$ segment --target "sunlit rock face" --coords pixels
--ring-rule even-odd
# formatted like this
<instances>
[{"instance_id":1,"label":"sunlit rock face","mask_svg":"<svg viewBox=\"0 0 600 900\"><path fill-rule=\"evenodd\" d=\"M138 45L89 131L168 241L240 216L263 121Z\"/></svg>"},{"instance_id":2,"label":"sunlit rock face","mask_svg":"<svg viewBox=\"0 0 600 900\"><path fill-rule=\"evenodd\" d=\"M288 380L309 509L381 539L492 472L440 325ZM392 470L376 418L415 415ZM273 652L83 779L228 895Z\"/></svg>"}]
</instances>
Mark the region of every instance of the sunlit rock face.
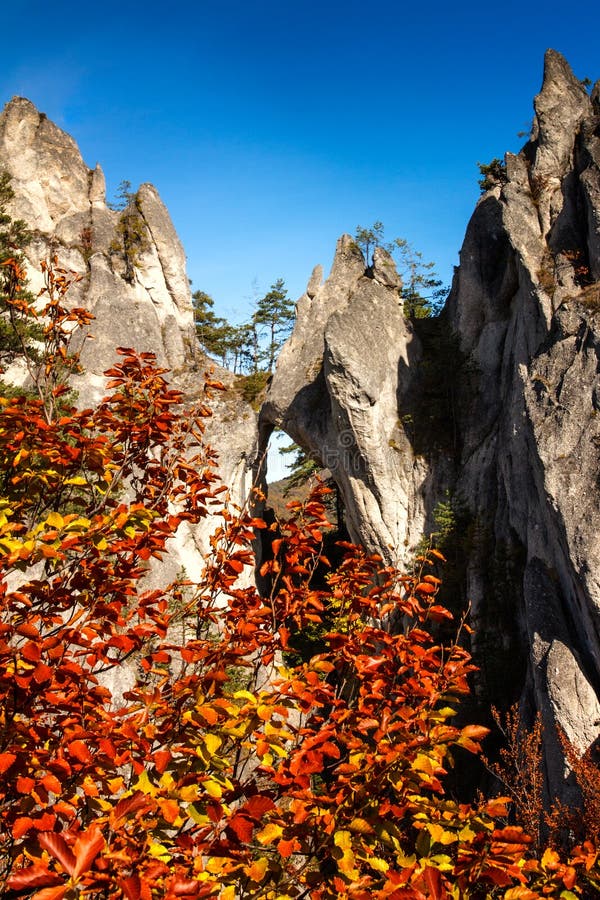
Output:
<instances>
[{"instance_id":1,"label":"sunlit rock face","mask_svg":"<svg viewBox=\"0 0 600 900\"><path fill-rule=\"evenodd\" d=\"M418 416L424 350L415 327L403 317L393 263L381 251L370 268L348 235L340 239L332 271L325 283L317 269L299 303L296 329L282 352L261 417L263 442L272 425L281 426L301 445L330 468L342 494L351 535L388 559L400 561L410 555L424 526L431 526L436 504L450 495L460 501L468 522L464 532L463 601L470 601L476 630L473 647L482 671L476 688L483 698L506 703L521 698L525 717L540 709L547 727L546 763L551 791L564 791L564 766L559 746L551 736L556 723L581 751L596 742L600 731L600 495L599 486L600 414L599 344L600 286L600 85L588 94L559 53L548 51L530 140L518 155L507 155L505 170L482 196L469 223L443 322L458 343L469 377L460 377L450 362L444 375L455 395L453 452L415 446L413 431L406 426L406 408ZM426 398L421 399L420 416L427 416Z\"/></svg>"},{"instance_id":2,"label":"sunlit rock face","mask_svg":"<svg viewBox=\"0 0 600 900\"><path fill-rule=\"evenodd\" d=\"M153 185L143 184L137 193L137 212L145 243L130 273L126 269L119 229L121 213L107 207L104 177L100 166L88 169L74 140L24 98L14 98L0 115L0 169L9 172L15 196L8 209L13 218L23 218L34 236L25 252L30 288L36 292L44 285L39 262L56 256L59 264L79 278L68 292L68 303L89 309L95 317L82 350L83 375L73 380L79 406L94 405L105 393L104 372L117 360L116 347L128 347L155 354L158 365L169 370L168 377L173 386L182 390L189 405L203 399L204 372L211 366L199 350L195 335L191 296L184 251L168 213ZM216 392L211 403L215 416L207 421L207 439L218 453L220 475L230 489L232 502L243 505L249 493L256 450L256 412L237 393L232 374L220 369L213 376L226 384L225 392ZM200 574L215 521L211 516L195 530L183 525L164 562L147 578L164 583L184 572L192 578ZM17 365L11 374L16 379L24 375Z\"/></svg>"},{"instance_id":3,"label":"sunlit rock face","mask_svg":"<svg viewBox=\"0 0 600 900\"><path fill-rule=\"evenodd\" d=\"M298 300L295 330L281 352L261 415L262 440L266 442L271 427L281 427L331 471L343 496L347 527L352 537L391 561L404 562L423 531L424 511L422 493L428 470L425 461L415 456L397 412L410 385L411 372L420 355L420 344L404 314L399 295L400 281L392 258L378 247L372 266L368 270L361 251L347 234L338 243L331 273L323 284L320 266L312 275L306 293Z\"/></svg>"}]
</instances>

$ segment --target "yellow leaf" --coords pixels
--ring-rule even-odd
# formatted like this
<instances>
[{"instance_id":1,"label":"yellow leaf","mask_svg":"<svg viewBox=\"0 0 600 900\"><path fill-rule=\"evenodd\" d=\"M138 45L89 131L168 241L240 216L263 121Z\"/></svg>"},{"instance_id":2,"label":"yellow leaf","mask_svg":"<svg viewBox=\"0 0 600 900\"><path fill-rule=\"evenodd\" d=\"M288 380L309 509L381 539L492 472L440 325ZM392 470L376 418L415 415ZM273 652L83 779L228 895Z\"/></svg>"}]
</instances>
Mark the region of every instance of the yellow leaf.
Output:
<instances>
[{"instance_id":1,"label":"yellow leaf","mask_svg":"<svg viewBox=\"0 0 600 900\"><path fill-rule=\"evenodd\" d=\"M206 734L203 738L203 742L207 749L210 755L213 756L222 744L221 738L214 734Z\"/></svg>"},{"instance_id":2,"label":"yellow leaf","mask_svg":"<svg viewBox=\"0 0 600 900\"><path fill-rule=\"evenodd\" d=\"M281 837L283 833L282 827L274 823L268 823L261 831L257 833L256 838L258 842L264 845L272 843Z\"/></svg>"},{"instance_id":3,"label":"yellow leaf","mask_svg":"<svg viewBox=\"0 0 600 900\"><path fill-rule=\"evenodd\" d=\"M424 754L418 754L412 763L411 768L416 771L420 771L430 775L434 774L435 769L431 759Z\"/></svg>"},{"instance_id":4,"label":"yellow leaf","mask_svg":"<svg viewBox=\"0 0 600 900\"><path fill-rule=\"evenodd\" d=\"M210 824L210 818L205 814L200 812L194 805L190 803L187 807L187 813L192 820L198 825L203 826Z\"/></svg>"},{"instance_id":5,"label":"yellow leaf","mask_svg":"<svg viewBox=\"0 0 600 900\"><path fill-rule=\"evenodd\" d=\"M255 705L256 705L257 701L256 697L247 690L238 690L233 695L234 699L243 699L247 700Z\"/></svg>"},{"instance_id":6,"label":"yellow leaf","mask_svg":"<svg viewBox=\"0 0 600 900\"><path fill-rule=\"evenodd\" d=\"M49 513L47 517L46 522L51 528L59 529L64 526L65 522L62 516L58 513L53 511Z\"/></svg>"},{"instance_id":7,"label":"yellow leaf","mask_svg":"<svg viewBox=\"0 0 600 900\"><path fill-rule=\"evenodd\" d=\"M145 794L153 796L157 794L158 790L150 781L146 770L143 770L133 788L141 791Z\"/></svg>"},{"instance_id":8,"label":"yellow leaf","mask_svg":"<svg viewBox=\"0 0 600 900\"><path fill-rule=\"evenodd\" d=\"M376 857L372 857L367 860L370 867L377 871L386 873L389 869L389 864L384 860Z\"/></svg>"},{"instance_id":9,"label":"yellow leaf","mask_svg":"<svg viewBox=\"0 0 600 900\"><path fill-rule=\"evenodd\" d=\"M172 776L169 772L165 772L161 777L159 781L159 785L163 788L170 791L174 788L175 782Z\"/></svg>"},{"instance_id":10,"label":"yellow leaf","mask_svg":"<svg viewBox=\"0 0 600 900\"><path fill-rule=\"evenodd\" d=\"M202 787L209 796L214 799L220 799L222 795L222 787L214 778L208 778L202 782Z\"/></svg>"},{"instance_id":11,"label":"yellow leaf","mask_svg":"<svg viewBox=\"0 0 600 900\"><path fill-rule=\"evenodd\" d=\"M148 851L151 856L160 860L166 863L171 860L171 856L167 848L162 844L153 842L150 846Z\"/></svg>"},{"instance_id":12,"label":"yellow leaf","mask_svg":"<svg viewBox=\"0 0 600 900\"><path fill-rule=\"evenodd\" d=\"M350 831L355 832L361 834L368 834L373 832L373 827L364 819L359 817L354 819L350 822L349 827Z\"/></svg>"},{"instance_id":13,"label":"yellow leaf","mask_svg":"<svg viewBox=\"0 0 600 900\"><path fill-rule=\"evenodd\" d=\"M436 823L427 823L426 827L429 832L434 843L439 843L443 845L448 845L457 841L457 835L453 832L446 831L442 826Z\"/></svg>"},{"instance_id":14,"label":"yellow leaf","mask_svg":"<svg viewBox=\"0 0 600 900\"><path fill-rule=\"evenodd\" d=\"M81 476L75 476L64 480L64 484L67 485L82 486L88 483L85 478Z\"/></svg>"},{"instance_id":15,"label":"yellow leaf","mask_svg":"<svg viewBox=\"0 0 600 900\"><path fill-rule=\"evenodd\" d=\"M245 868L245 871L251 880L258 883L262 881L266 873L268 865L268 860L265 858L260 858L252 863L251 865Z\"/></svg>"},{"instance_id":16,"label":"yellow leaf","mask_svg":"<svg viewBox=\"0 0 600 900\"><path fill-rule=\"evenodd\" d=\"M334 843L342 853L341 859L337 857L337 862L339 870L348 877L352 879L356 879L360 876L354 864L355 862L354 854L352 850L352 841L351 832L344 830L339 830L334 835Z\"/></svg>"},{"instance_id":17,"label":"yellow leaf","mask_svg":"<svg viewBox=\"0 0 600 900\"><path fill-rule=\"evenodd\" d=\"M222 890L219 896L219 900L236 900L236 892L235 894L236 889L234 885L229 885Z\"/></svg>"}]
</instances>

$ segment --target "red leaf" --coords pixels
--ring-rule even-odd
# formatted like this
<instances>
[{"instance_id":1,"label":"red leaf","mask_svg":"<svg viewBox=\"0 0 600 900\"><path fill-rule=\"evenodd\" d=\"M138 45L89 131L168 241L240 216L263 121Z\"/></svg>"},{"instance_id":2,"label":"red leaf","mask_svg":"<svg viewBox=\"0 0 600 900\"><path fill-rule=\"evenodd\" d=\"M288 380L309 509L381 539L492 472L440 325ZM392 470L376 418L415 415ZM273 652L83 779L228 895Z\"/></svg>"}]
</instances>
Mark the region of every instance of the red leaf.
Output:
<instances>
[{"instance_id":1,"label":"red leaf","mask_svg":"<svg viewBox=\"0 0 600 900\"><path fill-rule=\"evenodd\" d=\"M137 791L131 795L119 800L111 814L111 819L113 822L118 819L123 818L132 813L140 810L144 808L148 808L149 804L147 799L142 792Z\"/></svg>"},{"instance_id":2,"label":"red leaf","mask_svg":"<svg viewBox=\"0 0 600 900\"><path fill-rule=\"evenodd\" d=\"M68 874L72 876L75 870L76 860L74 855L62 835L55 832L48 832L40 834L39 841L40 845L54 856L61 864L63 868Z\"/></svg>"},{"instance_id":3,"label":"red leaf","mask_svg":"<svg viewBox=\"0 0 600 900\"><path fill-rule=\"evenodd\" d=\"M47 791L51 791L57 795L61 793L62 789L61 783L53 774L48 774L42 778L42 784Z\"/></svg>"},{"instance_id":4,"label":"red leaf","mask_svg":"<svg viewBox=\"0 0 600 900\"><path fill-rule=\"evenodd\" d=\"M421 582L416 586L415 590L419 592L419 593L432 594L436 592L437 588L429 583Z\"/></svg>"},{"instance_id":5,"label":"red leaf","mask_svg":"<svg viewBox=\"0 0 600 900\"><path fill-rule=\"evenodd\" d=\"M76 878L90 868L97 855L105 847L105 841L103 836L97 826L92 825L86 832L80 833L74 844L74 853L76 857L76 865L72 876Z\"/></svg>"},{"instance_id":6,"label":"red leaf","mask_svg":"<svg viewBox=\"0 0 600 900\"><path fill-rule=\"evenodd\" d=\"M34 787L36 782L33 778L24 776L19 776L16 780L16 788L19 793L24 794L30 794Z\"/></svg>"},{"instance_id":7,"label":"red leaf","mask_svg":"<svg viewBox=\"0 0 600 900\"><path fill-rule=\"evenodd\" d=\"M154 753L152 757L157 770L159 774L163 774L165 770L172 757L170 751L165 749L166 750L160 750Z\"/></svg>"},{"instance_id":8,"label":"red leaf","mask_svg":"<svg viewBox=\"0 0 600 900\"><path fill-rule=\"evenodd\" d=\"M188 880L179 879L172 884L171 889L175 896L188 896L197 894L199 890L200 885L198 881L193 879L186 879Z\"/></svg>"},{"instance_id":9,"label":"red leaf","mask_svg":"<svg viewBox=\"0 0 600 900\"><path fill-rule=\"evenodd\" d=\"M258 821L267 812L276 808L276 806L272 799L264 795L257 794L251 797L243 807L240 812Z\"/></svg>"},{"instance_id":10,"label":"red leaf","mask_svg":"<svg viewBox=\"0 0 600 900\"><path fill-rule=\"evenodd\" d=\"M50 887L44 888L31 896L30 900L62 900L63 897L66 891L66 885L61 885L56 887Z\"/></svg>"},{"instance_id":11,"label":"red leaf","mask_svg":"<svg viewBox=\"0 0 600 900\"><path fill-rule=\"evenodd\" d=\"M15 819L11 830L14 839L17 840L29 831L34 825L33 819L29 817L20 817Z\"/></svg>"},{"instance_id":12,"label":"red leaf","mask_svg":"<svg viewBox=\"0 0 600 900\"><path fill-rule=\"evenodd\" d=\"M88 748L84 742L80 740L76 740L71 742L66 746L70 756L71 756L83 763L88 763L92 762L92 757Z\"/></svg>"},{"instance_id":13,"label":"red leaf","mask_svg":"<svg viewBox=\"0 0 600 900\"><path fill-rule=\"evenodd\" d=\"M232 817L228 825L228 826L234 833L242 843L246 843L250 841L254 827L254 821L246 816L238 813Z\"/></svg>"},{"instance_id":14,"label":"red leaf","mask_svg":"<svg viewBox=\"0 0 600 900\"><path fill-rule=\"evenodd\" d=\"M433 867L427 866L424 871L424 878L427 884L429 890L429 894L432 900L442 900L446 896L446 892L443 886L441 874L439 870Z\"/></svg>"},{"instance_id":15,"label":"red leaf","mask_svg":"<svg viewBox=\"0 0 600 900\"><path fill-rule=\"evenodd\" d=\"M129 900L140 900L140 880L138 875L134 874L121 879L118 882L123 892Z\"/></svg>"},{"instance_id":16,"label":"red leaf","mask_svg":"<svg viewBox=\"0 0 600 900\"><path fill-rule=\"evenodd\" d=\"M35 864L24 869L19 870L14 873L7 879L6 886L10 889L17 891L38 887L53 886L58 884L62 885L63 881L62 877L55 873L49 871L46 866L39 864Z\"/></svg>"},{"instance_id":17,"label":"red leaf","mask_svg":"<svg viewBox=\"0 0 600 900\"><path fill-rule=\"evenodd\" d=\"M13 764L16 759L16 754L8 752L3 752L5 753L0 753L0 774L4 773Z\"/></svg>"}]
</instances>

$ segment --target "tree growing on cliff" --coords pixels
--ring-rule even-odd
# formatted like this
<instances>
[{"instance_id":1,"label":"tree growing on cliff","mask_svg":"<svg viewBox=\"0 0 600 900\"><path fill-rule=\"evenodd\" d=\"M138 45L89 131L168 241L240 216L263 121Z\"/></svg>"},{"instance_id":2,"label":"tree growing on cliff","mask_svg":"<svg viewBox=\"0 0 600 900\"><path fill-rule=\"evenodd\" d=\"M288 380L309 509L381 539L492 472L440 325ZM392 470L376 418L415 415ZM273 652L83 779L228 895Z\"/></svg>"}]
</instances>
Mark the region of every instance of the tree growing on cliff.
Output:
<instances>
[{"instance_id":1,"label":"tree growing on cliff","mask_svg":"<svg viewBox=\"0 0 600 900\"><path fill-rule=\"evenodd\" d=\"M272 589L264 596L238 578L255 565L251 542L266 523L226 505L203 434L207 396L194 408L186 407L151 355L123 348L108 375L107 395L94 410L57 409L56 399L67 389L60 376L78 365L71 343L74 328L87 325L89 314L64 305L70 274L50 270L47 281L46 329L38 395L0 402L0 896L32 900L202 898L405 900L500 897L505 900L572 899L581 885L598 879L598 855L593 845L578 847L565 864L554 850L533 858L523 829L506 824L507 802L501 798L468 806L444 793L443 780L457 747L477 754L485 728L454 724L458 702L468 691L470 656L456 641L443 647L431 634L431 624L450 618L437 599L438 583L425 556L414 575L403 575L349 543L345 560L318 589L311 577L323 559L323 536L328 528L322 487L272 533L271 557L261 568ZM202 578L160 586L146 579L180 529L197 525L210 511L219 515ZM293 632L327 621L323 650L293 664L285 657ZM130 683L112 694L108 675L128 668ZM396 617L406 625L399 633L389 626ZM5 302L22 303L15 290Z\"/></svg>"},{"instance_id":2,"label":"tree growing on cliff","mask_svg":"<svg viewBox=\"0 0 600 900\"><path fill-rule=\"evenodd\" d=\"M390 241L385 241L385 231L383 223L377 221L369 228L358 226L353 238L363 253L368 266L372 264L375 247L382 247L395 258L402 283L400 293L405 314L408 318L424 318L439 314L444 303L448 291L435 271L435 263L425 262L422 253L415 249L405 238L395 238Z\"/></svg>"},{"instance_id":3,"label":"tree growing on cliff","mask_svg":"<svg viewBox=\"0 0 600 900\"><path fill-rule=\"evenodd\" d=\"M267 336L259 352L258 364L269 372L273 371L274 365L279 352L290 333L293 325L295 314L295 305L288 295L283 278L279 278L271 286L268 292L258 300L251 322L256 326L258 332Z\"/></svg>"},{"instance_id":4,"label":"tree growing on cliff","mask_svg":"<svg viewBox=\"0 0 600 900\"><path fill-rule=\"evenodd\" d=\"M239 344L239 338L236 328L225 319L216 315L213 310L214 304L214 299L204 291L199 290L192 293L192 299L196 332L199 341L204 350L210 355L218 359L223 366L227 365L230 358L234 355Z\"/></svg>"},{"instance_id":5,"label":"tree growing on cliff","mask_svg":"<svg viewBox=\"0 0 600 900\"><path fill-rule=\"evenodd\" d=\"M113 209L121 213L116 228L116 236L111 245L111 252L121 253L125 264L125 272L123 276L126 281L133 284L135 277L135 269L139 266L141 255L149 250L150 246L147 229L142 213L139 192L132 190L131 183L127 180L123 180L117 190L115 202L111 205Z\"/></svg>"},{"instance_id":6,"label":"tree growing on cliff","mask_svg":"<svg viewBox=\"0 0 600 900\"><path fill-rule=\"evenodd\" d=\"M11 177L7 171L0 172L0 367L4 367L11 363L17 356L34 355L36 343L41 338L41 328L14 305L5 302L5 297L18 289L24 298L27 287L24 275L24 262L23 251L30 242L31 234L23 220L15 219L9 214L8 207L14 196ZM5 394L15 390L4 383L0 381L0 393ZM17 268L4 265L10 259L14 260Z\"/></svg>"}]
</instances>

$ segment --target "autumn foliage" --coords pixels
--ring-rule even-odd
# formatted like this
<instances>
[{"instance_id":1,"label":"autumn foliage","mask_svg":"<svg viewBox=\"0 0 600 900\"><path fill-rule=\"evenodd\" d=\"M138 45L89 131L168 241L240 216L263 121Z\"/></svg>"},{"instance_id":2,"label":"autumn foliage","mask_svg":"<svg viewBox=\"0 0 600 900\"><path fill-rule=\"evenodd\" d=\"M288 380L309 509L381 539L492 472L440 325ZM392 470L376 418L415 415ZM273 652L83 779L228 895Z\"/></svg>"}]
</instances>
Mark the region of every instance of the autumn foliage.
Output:
<instances>
[{"instance_id":1,"label":"autumn foliage","mask_svg":"<svg viewBox=\"0 0 600 900\"><path fill-rule=\"evenodd\" d=\"M487 729L453 724L473 666L467 651L457 642L442 647L432 635L431 624L450 616L436 601L439 582L424 557L417 575L403 575L353 545L345 545L346 557L319 588L312 575L324 566L323 537L328 528L322 485L273 532L273 558L262 567L273 588L262 597L253 586L253 540L266 523L245 510L231 510L203 436L210 392L220 387L207 381L203 402L191 409L150 355L123 348L107 376L107 396L94 410L71 407L64 378L79 366L72 338L91 317L66 305L69 273L48 267L45 307L20 299L18 263L13 264L6 301L45 327L45 348L31 370L32 395L0 399L0 895L51 900L66 898L214 898L404 900L501 897L510 900L576 896L598 884L599 867L594 843L580 844L565 861L552 849L535 856L525 830L509 822L507 797L462 805L444 790L444 777L458 747L477 755ZM210 514L216 526L202 579L160 586L161 562L181 527L195 525ZM328 622L321 652L299 663L288 651L295 632Z\"/></svg>"}]
</instances>

